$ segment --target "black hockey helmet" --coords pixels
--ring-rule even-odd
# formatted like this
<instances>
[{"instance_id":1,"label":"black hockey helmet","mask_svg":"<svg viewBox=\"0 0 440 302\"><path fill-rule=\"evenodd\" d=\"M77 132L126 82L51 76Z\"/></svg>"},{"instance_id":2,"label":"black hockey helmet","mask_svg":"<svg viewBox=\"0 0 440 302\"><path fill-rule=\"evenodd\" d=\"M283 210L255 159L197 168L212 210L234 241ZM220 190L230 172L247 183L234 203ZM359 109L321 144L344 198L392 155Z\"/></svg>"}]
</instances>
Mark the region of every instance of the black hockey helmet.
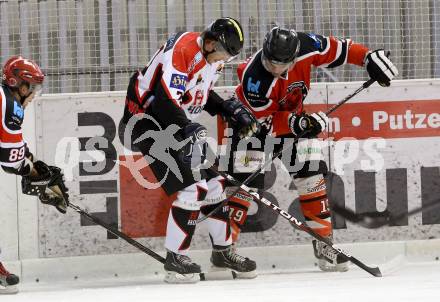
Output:
<instances>
[{"instance_id":1,"label":"black hockey helmet","mask_svg":"<svg viewBox=\"0 0 440 302\"><path fill-rule=\"evenodd\" d=\"M210 25L201 35L203 39L209 39L213 40L218 41L223 49L231 56L237 56L243 48L244 39L242 27L238 21L232 18L228 17L217 19L217 20L210 24Z\"/></svg>"},{"instance_id":2,"label":"black hockey helmet","mask_svg":"<svg viewBox=\"0 0 440 302\"><path fill-rule=\"evenodd\" d=\"M264 41L263 48L263 54L265 58L274 64L287 64L292 63L298 54L300 46L300 43L297 32L293 30L283 29L279 27L274 27L271 31L267 33Z\"/></svg>"}]
</instances>

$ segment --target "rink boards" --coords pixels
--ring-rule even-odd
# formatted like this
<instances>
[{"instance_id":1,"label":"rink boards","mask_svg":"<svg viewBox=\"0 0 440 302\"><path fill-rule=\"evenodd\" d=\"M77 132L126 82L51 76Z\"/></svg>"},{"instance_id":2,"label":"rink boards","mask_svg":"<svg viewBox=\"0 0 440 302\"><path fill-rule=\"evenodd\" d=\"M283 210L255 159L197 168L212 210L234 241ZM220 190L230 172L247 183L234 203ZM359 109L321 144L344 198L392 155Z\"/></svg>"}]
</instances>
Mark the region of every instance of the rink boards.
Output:
<instances>
[{"instance_id":1,"label":"rink boards","mask_svg":"<svg viewBox=\"0 0 440 302\"><path fill-rule=\"evenodd\" d=\"M433 201L440 192L439 146L440 108L440 81L395 81L390 89L374 85L334 112L329 133L332 138L324 141L326 159L332 172L328 182L333 202L344 204L357 212L389 210L397 214ZM25 136L38 158L64 167L72 202L86 209L95 215L158 251L163 249L163 238L170 199L160 189L144 190L133 178L126 166L128 155L138 159L138 153L123 148L123 135L120 125L125 96L124 92L109 93L63 94L44 96L25 113ZM64 215L59 214L54 208L40 205L31 197L23 196L20 192L19 181L11 177L3 177L0 186L3 193L0 235L4 258L8 260L43 258L123 254L135 252L135 249L71 211ZM440 230L440 214L430 211L400 221L394 226L371 231L351 224L338 217L334 220L336 241L347 243L373 241L406 240L437 238ZM310 241L309 236L294 230L290 224L263 207L253 204L240 244L244 247L275 246L304 244ZM288 175L276 161L277 169L267 173L267 197L282 208L296 213L298 195ZM361 83L315 84L306 100L310 110L325 110L356 89ZM206 249L210 247L204 230L199 230L193 241L192 249ZM205 115L201 123L207 125L211 135L217 138L215 118ZM226 95L232 94L232 88L220 88L220 92ZM145 168L141 174L153 182L150 172Z\"/></svg>"}]
</instances>

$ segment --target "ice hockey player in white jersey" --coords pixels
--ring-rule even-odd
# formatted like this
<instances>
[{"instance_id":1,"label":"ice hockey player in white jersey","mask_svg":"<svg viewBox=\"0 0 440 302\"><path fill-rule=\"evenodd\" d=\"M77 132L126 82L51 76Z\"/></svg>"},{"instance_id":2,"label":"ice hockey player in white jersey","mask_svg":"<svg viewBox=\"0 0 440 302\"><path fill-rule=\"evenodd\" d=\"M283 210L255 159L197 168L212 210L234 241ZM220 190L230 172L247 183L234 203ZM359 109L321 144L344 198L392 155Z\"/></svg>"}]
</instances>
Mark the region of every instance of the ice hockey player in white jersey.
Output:
<instances>
[{"instance_id":1,"label":"ice hockey player in white jersey","mask_svg":"<svg viewBox=\"0 0 440 302\"><path fill-rule=\"evenodd\" d=\"M224 100L212 90L215 83L223 68L224 63L229 61L239 54L243 46L243 32L239 22L231 18L221 18L213 22L204 32L180 32L173 35L167 41L153 56L146 67L132 76L128 87L123 122L130 125L133 118L139 118L139 113L146 114L150 117L137 120L131 130L132 143L150 160L149 165L158 181L162 180L162 187L168 195L176 194L168 218L165 243L167 254L164 268L166 272L165 282L196 282L201 268L187 256L199 213L208 214L224 197L224 179L207 170L200 169L200 179L196 179L193 171L195 158L203 159L205 155L207 129L195 121L204 110L213 116L219 114L237 121L241 137L250 136L258 130L256 119L245 106L235 99ZM203 222L207 225L213 248L211 259L213 266L232 270L238 273L239 277L249 278L255 276L256 265L254 261L236 254L231 247L231 234L228 216L229 209L225 206L223 210ZM159 131L158 124L163 129L174 129L174 138L176 142L188 142L181 147L176 145L169 146L170 138L165 136L162 141L156 142L153 137L145 138L152 131ZM157 155L157 145L163 143L169 148L169 162L162 162Z\"/></svg>"},{"instance_id":2,"label":"ice hockey player in white jersey","mask_svg":"<svg viewBox=\"0 0 440 302\"><path fill-rule=\"evenodd\" d=\"M41 90L44 79L44 75L39 66L34 62L21 56L11 56L2 68L2 84L0 88L0 110L1 114L0 133L0 165L4 172L17 175L22 177L22 187L23 193L37 196L42 203L51 205L56 207L58 211L65 213L68 202L67 190L62 179L62 174L59 168L47 165L43 162L35 159L22 136L22 125L24 117L24 110ZM0 261L0 293L17 293L18 276L9 272ZM60 194L55 194L50 188L56 187Z\"/></svg>"}]
</instances>

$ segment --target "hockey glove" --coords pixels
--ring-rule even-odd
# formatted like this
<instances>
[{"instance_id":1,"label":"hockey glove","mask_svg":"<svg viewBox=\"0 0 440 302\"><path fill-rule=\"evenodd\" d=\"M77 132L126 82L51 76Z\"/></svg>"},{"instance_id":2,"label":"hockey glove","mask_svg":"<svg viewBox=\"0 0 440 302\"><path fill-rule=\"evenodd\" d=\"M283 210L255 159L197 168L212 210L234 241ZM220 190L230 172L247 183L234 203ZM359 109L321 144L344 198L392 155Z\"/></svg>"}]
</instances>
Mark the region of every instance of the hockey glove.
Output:
<instances>
[{"instance_id":1,"label":"hockey glove","mask_svg":"<svg viewBox=\"0 0 440 302\"><path fill-rule=\"evenodd\" d=\"M299 115L292 114L289 120L289 125L291 132L297 136L303 133L305 131L309 132L303 137L315 137L325 129L328 122L328 118L326 114L320 111L321 112L313 113L310 115L303 113Z\"/></svg>"},{"instance_id":2,"label":"hockey glove","mask_svg":"<svg viewBox=\"0 0 440 302\"><path fill-rule=\"evenodd\" d=\"M23 176L22 181L22 191L24 194L38 196L39 200L44 204L55 206L59 212L65 214L69 203L69 196L67 193L68 190L64 184L63 175L58 167L50 166L41 161L36 161L33 166L38 173L38 176L30 177L32 176Z\"/></svg>"},{"instance_id":3,"label":"hockey glove","mask_svg":"<svg viewBox=\"0 0 440 302\"><path fill-rule=\"evenodd\" d=\"M372 79L377 81L381 86L386 87L390 86L390 81L394 79L398 75L398 71L396 67L389 58L390 52L385 53L384 49L377 49L379 50L370 51L367 55L365 61L366 68L369 75Z\"/></svg>"},{"instance_id":4,"label":"hockey glove","mask_svg":"<svg viewBox=\"0 0 440 302\"><path fill-rule=\"evenodd\" d=\"M228 100L225 100L222 105L223 111L224 116L231 122L232 127L238 130L238 136L241 138L252 137L250 136L257 135L260 131L261 127L258 121L251 111L244 105L238 100L234 96Z\"/></svg>"},{"instance_id":5,"label":"hockey glove","mask_svg":"<svg viewBox=\"0 0 440 302\"><path fill-rule=\"evenodd\" d=\"M186 164L191 165L192 168L197 168L201 164L203 164L206 158L207 144L206 140L207 136L207 129L203 126L197 123L190 123L181 130L182 135L183 139L187 142L181 150L180 155L182 163L183 162Z\"/></svg>"}]
</instances>

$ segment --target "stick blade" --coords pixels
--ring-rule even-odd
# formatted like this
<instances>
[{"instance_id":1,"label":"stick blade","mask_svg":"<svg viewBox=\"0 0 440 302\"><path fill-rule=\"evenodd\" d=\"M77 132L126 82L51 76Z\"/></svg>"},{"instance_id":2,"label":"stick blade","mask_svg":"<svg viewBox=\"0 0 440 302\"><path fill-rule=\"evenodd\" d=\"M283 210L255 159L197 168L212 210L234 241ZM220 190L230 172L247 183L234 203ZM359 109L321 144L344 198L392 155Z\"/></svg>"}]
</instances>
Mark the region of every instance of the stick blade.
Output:
<instances>
[{"instance_id":1,"label":"stick blade","mask_svg":"<svg viewBox=\"0 0 440 302\"><path fill-rule=\"evenodd\" d=\"M368 271L371 274L376 277L382 277L382 274L379 268L380 267L375 267L371 268L371 266Z\"/></svg>"},{"instance_id":2,"label":"stick blade","mask_svg":"<svg viewBox=\"0 0 440 302\"><path fill-rule=\"evenodd\" d=\"M362 262L360 261L356 258L352 256L348 257L347 257L349 261L356 265L367 272L376 277L382 277L382 273L379 268L380 267L371 267L366 265Z\"/></svg>"}]
</instances>

